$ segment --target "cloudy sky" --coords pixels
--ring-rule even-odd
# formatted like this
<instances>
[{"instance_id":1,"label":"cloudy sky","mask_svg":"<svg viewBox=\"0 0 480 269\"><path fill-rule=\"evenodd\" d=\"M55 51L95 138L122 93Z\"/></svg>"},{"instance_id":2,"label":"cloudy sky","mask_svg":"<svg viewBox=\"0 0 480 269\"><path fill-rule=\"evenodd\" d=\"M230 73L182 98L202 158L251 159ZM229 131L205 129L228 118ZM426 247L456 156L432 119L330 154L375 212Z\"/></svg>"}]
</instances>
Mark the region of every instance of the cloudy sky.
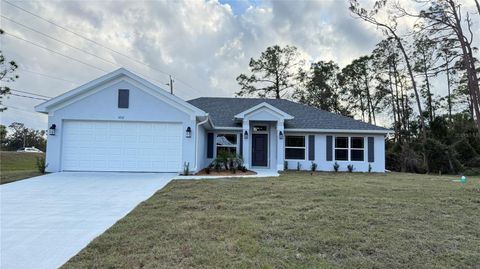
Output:
<instances>
[{"instance_id":1,"label":"cloudy sky","mask_svg":"<svg viewBox=\"0 0 480 269\"><path fill-rule=\"evenodd\" d=\"M246 72L250 57L256 57L267 47L275 44L296 46L307 61L333 60L343 66L355 58L369 53L382 38L381 32L370 25L352 17L348 10L348 1L336 0L304 1L225 0L217 1L190 0L186 1L20 1L8 0L22 10L1 0L1 27L8 34L1 36L1 49L8 60L13 59L19 64L18 74L20 78L10 86L17 90L53 97L72 89L119 67L124 67L167 89L168 73L174 77L175 93L182 98L190 99L202 96L233 96L239 89L235 79L240 73ZM33 107L43 101L13 95L3 102L10 109L0 114L2 124L9 124L15 121L24 123L31 128L46 129L46 116L34 112ZM82 50L71 48L62 41ZM56 24L50 23L42 19L46 19Z\"/></svg>"}]
</instances>

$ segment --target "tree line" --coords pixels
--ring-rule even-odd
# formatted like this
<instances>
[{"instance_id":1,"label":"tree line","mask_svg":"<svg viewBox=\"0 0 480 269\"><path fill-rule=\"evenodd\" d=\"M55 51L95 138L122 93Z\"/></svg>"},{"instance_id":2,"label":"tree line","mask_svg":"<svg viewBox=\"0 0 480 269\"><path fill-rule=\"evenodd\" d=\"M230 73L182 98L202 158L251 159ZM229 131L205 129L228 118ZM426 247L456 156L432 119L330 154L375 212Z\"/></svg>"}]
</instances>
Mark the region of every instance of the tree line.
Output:
<instances>
[{"instance_id":1,"label":"tree line","mask_svg":"<svg viewBox=\"0 0 480 269\"><path fill-rule=\"evenodd\" d=\"M350 0L350 10L354 16L364 22L375 25L385 36L369 54L358 58L342 68L333 61L318 61L305 68L305 62L300 58L297 48L293 46L281 47L277 45L267 48L258 59L251 59L249 64L250 74L242 74L236 78L241 88L237 95L290 99L325 110L351 117L355 117L372 124L382 123L394 131L387 141L387 168L396 171L427 173L480 173L480 117L479 64L476 57L477 49L472 45L476 31L473 27L472 16L480 16L480 6L476 0L477 12L465 11L456 0L422 1L423 9L415 13L404 8L398 2L388 5L386 0L376 2L371 10L364 9L356 0ZM398 30L399 20L412 17L416 23L408 32ZM445 91L445 95L438 94L439 90Z\"/></svg>"},{"instance_id":2,"label":"tree line","mask_svg":"<svg viewBox=\"0 0 480 269\"><path fill-rule=\"evenodd\" d=\"M37 130L30 128L25 127L23 123L14 122L8 126L11 132L7 132L7 126L3 125L0 125L0 149L3 151L15 151L23 147L34 147L41 150L45 152L46 148L46 130Z\"/></svg>"}]
</instances>

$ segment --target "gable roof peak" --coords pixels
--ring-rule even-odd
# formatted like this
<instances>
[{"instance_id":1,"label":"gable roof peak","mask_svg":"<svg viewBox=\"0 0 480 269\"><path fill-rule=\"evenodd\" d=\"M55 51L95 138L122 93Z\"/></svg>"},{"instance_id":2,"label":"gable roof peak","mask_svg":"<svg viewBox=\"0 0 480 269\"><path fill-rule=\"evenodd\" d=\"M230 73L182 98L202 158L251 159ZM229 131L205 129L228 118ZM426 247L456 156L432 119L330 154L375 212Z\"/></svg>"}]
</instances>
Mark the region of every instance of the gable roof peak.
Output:
<instances>
[{"instance_id":1,"label":"gable roof peak","mask_svg":"<svg viewBox=\"0 0 480 269\"><path fill-rule=\"evenodd\" d=\"M243 119L246 115L254 112L261 109L267 109L274 112L276 114L277 114L286 120L289 120L294 118L293 116L278 108L266 102L261 103L253 106L248 109L241 112L235 115L235 118L239 119Z\"/></svg>"},{"instance_id":2,"label":"gable roof peak","mask_svg":"<svg viewBox=\"0 0 480 269\"><path fill-rule=\"evenodd\" d=\"M181 107L188 110L197 115L205 116L206 112L176 96L171 94L162 88L152 83L138 75L122 67L95 79L80 86L64 93L47 101L35 106L35 111L43 113L47 113L56 109L56 107L60 106L68 101L72 100L75 102L85 97L91 91L99 87L100 86L120 78L125 77L136 83L139 87L141 89L147 90L154 94L157 98L161 98L166 99L173 103L177 104Z\"/></svg>"}]
</instances>

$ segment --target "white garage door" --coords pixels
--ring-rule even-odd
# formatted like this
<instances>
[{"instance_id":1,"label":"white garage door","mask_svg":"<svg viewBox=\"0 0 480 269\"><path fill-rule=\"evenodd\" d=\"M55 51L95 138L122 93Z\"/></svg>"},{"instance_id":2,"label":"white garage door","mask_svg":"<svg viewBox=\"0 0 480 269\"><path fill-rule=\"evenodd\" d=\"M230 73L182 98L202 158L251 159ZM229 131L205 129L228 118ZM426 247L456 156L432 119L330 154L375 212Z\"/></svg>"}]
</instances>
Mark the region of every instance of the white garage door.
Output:
<instances>
[{"instance_id":1,"label":"white garage door","mask_svg":"<svg viewBox=\"0 0 480 269\"><path fill-rule=\"evenodd\" d=\"M63 126L62 157L62 170L67 171L124 171L147 172L176 172L181 170L182 150L182 125L171 123L118 122L92 121L65 121Z\"/></svg>"}]
</instances>

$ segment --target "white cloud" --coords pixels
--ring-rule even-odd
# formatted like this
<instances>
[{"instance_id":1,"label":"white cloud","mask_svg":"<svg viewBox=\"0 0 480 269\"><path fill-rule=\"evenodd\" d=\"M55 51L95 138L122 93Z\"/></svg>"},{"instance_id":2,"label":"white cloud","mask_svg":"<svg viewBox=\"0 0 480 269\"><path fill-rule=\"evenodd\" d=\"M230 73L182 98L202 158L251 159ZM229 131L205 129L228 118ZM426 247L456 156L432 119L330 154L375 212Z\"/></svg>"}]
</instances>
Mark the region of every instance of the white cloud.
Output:
<instances>
[{"instance_id":1,"label":"white cloud","mask_svg":"<svg viewBox=\"0 0 480 269\"><path fill-rule=\"evenodd\" d=\"M76 36L2 2L1 9L2 14L47 34L79 47L117 64L113 65L48 39L5 20L1 19L1 27L6 31L33 41L106 70L114 70L119 66L123 66L143 76L162 87L168 82L168 76L155 70L162 70L175 77L175 93L185 99L203 96L232 96L239 89L235 79L241 72L247 72L250 57L258 57L266 47L276 44L297 46L307 61L334 60L344 66L353 59L370 52L382 36L374 27L352 17L348 9L348 2L332 0L310 1L270 1L250 3L246 1L226 3L214 1L190 0L186 1L109 1L15 2L15 4L107 46L112 49L140 61L146 62L152 69ZM16 88L50 96L55 96L100 76L103 72L46 51L8 36L3 36L1 41L2 49L8 59L15 59L23 68L74 81L77 85L32 74L19 70L20 79L12 85ZM13 121L21 121L35 128L46 128L45 116L33 113L33 106L40 102L11 96L5 103L22 110L10 109L0 115L2 124L9 124Z\"/></svg>"}]
</instances>

